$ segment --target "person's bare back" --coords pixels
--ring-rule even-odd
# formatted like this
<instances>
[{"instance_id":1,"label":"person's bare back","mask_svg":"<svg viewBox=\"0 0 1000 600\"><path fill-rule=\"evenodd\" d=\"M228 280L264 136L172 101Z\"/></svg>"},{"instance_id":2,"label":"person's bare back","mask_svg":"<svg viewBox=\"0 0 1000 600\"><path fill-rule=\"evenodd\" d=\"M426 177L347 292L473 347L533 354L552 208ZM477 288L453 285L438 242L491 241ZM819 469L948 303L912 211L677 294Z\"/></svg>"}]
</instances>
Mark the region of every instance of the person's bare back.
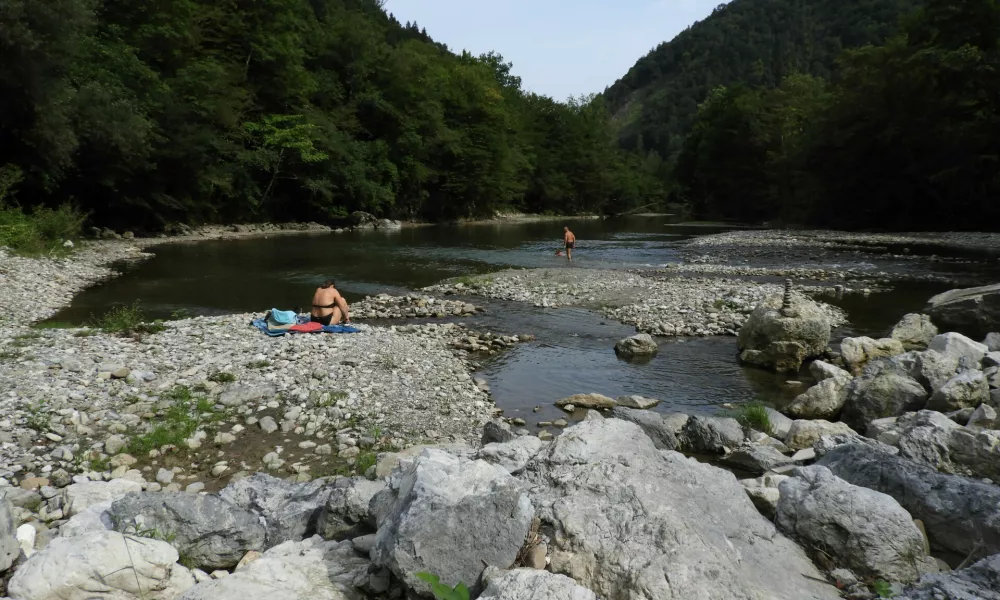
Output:
<instances>
[{"instance_id":1,"label":"person's bare back","mask_svg":"<svg viewBox=\"0 0 1000 600\"><path fill-rule=\"evenodd\" d=\"M311 315L311 321L326 325L336 325L342 321L347 324L350 320L349 315L349 309L346 301L336 288L332 280L326 282L315 291L312 302Z\"/></svg>"},{"instance_id":2,"label":"person's bare back","mask_svg":"<svg viewBox=\"0 0 1000 600\"><path fill-rule=\"evenodd\" d=\"M564 227L564 242L568 261L572 261L572 250L575 248L576 238L575 234L567 227Z\"/></svg>"}]
</instances>

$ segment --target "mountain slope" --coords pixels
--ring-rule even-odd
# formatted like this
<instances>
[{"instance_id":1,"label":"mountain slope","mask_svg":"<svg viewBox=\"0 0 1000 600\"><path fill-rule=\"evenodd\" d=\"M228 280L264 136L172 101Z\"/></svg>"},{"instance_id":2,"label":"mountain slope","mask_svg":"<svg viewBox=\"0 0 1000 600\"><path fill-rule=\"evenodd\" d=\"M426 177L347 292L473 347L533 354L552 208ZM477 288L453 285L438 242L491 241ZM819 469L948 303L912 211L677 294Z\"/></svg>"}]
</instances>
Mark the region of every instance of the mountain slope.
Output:
<instances>
[{"instance_id":1,"label":"mountain slope","mask_svg":"<svg viewBox=\"0 0 1000 600\"><path fill-rule=\"evenodd\" d=\"M921 4L922 0L733 0L668 42L663 43L636 63L627 74L603 93L614 116L623 146L631 148L639 144L667 156L679 150L683 135L687 132L698 106L714 87L744 82L751 86L775 87L787 74L799 72L830 79L835 68L836 59L843 49L881 42L897 31L900 17Z\"/></svg>"}]
</instances>

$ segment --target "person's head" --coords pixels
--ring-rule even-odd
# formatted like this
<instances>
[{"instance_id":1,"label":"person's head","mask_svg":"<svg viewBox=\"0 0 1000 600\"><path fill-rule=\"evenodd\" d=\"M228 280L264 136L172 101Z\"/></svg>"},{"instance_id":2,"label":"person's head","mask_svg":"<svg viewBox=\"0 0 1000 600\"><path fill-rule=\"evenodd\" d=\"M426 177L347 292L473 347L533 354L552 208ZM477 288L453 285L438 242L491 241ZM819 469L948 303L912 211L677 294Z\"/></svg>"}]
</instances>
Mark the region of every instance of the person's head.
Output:
<instances>
[{"instance_id":1,"label":"person's head","mask_svg":"<svg viewBox=\"0 0 1000 600\"><path fill-rule=\"evenodd\" d=\"M325 281L321 287L323 288L321 289L327 289L335 287L335 283L334 280L328 280L326 281Z\"/></svg>"},{"instance_id":2,"label":"person's head","mask_svg":"<svg viewBox=\"0 0 1000 600\"><path fill-rule=\"evenodd\" d=\"M564 230L565 232L569 232L569 228L568 226L564 226Z\"/></svg>"}]
</instances>

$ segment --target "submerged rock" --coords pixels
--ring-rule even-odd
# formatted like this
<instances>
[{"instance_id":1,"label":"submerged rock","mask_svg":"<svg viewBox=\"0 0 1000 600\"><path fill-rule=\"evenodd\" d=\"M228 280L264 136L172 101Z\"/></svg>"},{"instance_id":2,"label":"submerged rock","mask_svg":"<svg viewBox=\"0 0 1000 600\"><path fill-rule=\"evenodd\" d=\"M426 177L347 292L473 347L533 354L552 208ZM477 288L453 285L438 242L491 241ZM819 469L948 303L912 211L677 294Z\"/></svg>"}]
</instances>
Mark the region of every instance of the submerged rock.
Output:
<instances>
[{"instance_id":1,"label":"submerged rock","mask_svg":"<svg viewBox=\"0 0 1000 600\"><path fill-rule=\"evenodd\" d=\"M792 310L787 313L782 313L782 296L769 296L755 309L739 332L740 359L745 363L781 372L798 370L806 359L818 356L825 352L830 340L831 326L829 317L811 300L797 295L792 297Z\"/></svg>"},{"instance_id":2,"label":"submerged rock","mask_svg":"<svg viewBox=\"0 0 1000 600\"><path fill-rule=\"evenodd\" d=\"M568 575L606 600L629 600L641 598L736 600L750 598L786 598L800 600L832 600L840 597L834 588L811 578L823 579L798 546L777 532L772 524L761 517L731 473L673 452L658 451L637 425L616 419L584 422L567 429L525 474L542 521L553 529L554 548L550 548L552 572Z\"/></svg>"},{"instance_id":3,"label":"submerged rock","mask_svg":"<svg viewBox=\"0 0 1000 600\"><path fill-rule=\"evenodd\" d=\"M578 394L556 401L555 405L561 407L571 405L578 408L597 409L610 409L616 406L615 401L607 396L595 393L589 394Z\"/></svg>"},{"instance_id":4,"label":"submerged rock","mask_svg":"<svg viewBox=\"0 0 1000 600\"><path fill-rule=\"evenodd\" d=\"M454 586L461 581L475 591L485 565L512 565L524 541L534 515L532 504L517 482L503 469L480 460L463 459L438 450L428 449L415 459L409 467L395 472L390 479L389 488L376 496L373 502L383 506L378 515L378 529L371 555L375 565L389 567L408 587L420 593L429 593L430 587L415 575L421 571L439 575L443 584Z\"/></svg>"},{"instance_id":5,"label":"submerged rock","mask_svg":"<svg viewBox=\"0 0 1000 600\"><path fill-rule=\"evenodd\" d=\"M802 540L807 547L819 548L836 562L864 576L891 581L910 582L917 580L923 573L936 571L923 552L924 539L909 514L890 496L851 484L835 476L824 466L813 466L796 469L795 476L780 483L780 498L777 505L776 523L780 529Z\"/></svg>"},{"instance_id":6,"label":"submerged rock","mask_svg":"<svg viewBox=\"0 0 1000 600\"><path fill-rule=\"evenodd\" d=\"M615 346L615 350L616 354L624 358L647 357L656 355L658 351L658 346L653 338L648 334L643 333L620 340Z\"/></svg>"},{"instance_id":7,"label":"submerged rock","mask_svg":"<svg viewBox=\"0 0 1000 600\"><path fill-rule=\"evenodd\" d=\"M871 444L844 444L827 452L817 464L827 467L837 476L854 485L868 488L890 495L915 518L922 520L933 548L942 548L966 555L976 552L986 555L1000 553L1000 487L959 476L942 474L927 466L886 452Z\"/></svg>"}]
</instances>

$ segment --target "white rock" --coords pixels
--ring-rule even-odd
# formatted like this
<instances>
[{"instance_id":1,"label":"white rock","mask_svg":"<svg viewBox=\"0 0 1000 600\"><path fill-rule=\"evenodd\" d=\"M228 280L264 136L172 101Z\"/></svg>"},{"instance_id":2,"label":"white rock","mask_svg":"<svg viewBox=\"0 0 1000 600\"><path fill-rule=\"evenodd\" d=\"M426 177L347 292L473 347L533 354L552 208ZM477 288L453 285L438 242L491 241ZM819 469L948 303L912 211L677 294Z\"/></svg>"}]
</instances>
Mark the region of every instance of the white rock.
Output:
<instances>
[{"instance_id":1,"label":"white rock","mask_svg":"<svg viewBox=\"0 0 1000 600\"><path fill-rule=\"evenodd\" d=\"M137 538L110 531L89 533L71 538L56 538L19 568L10 582L8 592L11 597L20 600L92 600L97 592L106 598L148 598L154 600L172 600L194 585L194 578L187 569L177 564L178 553L170 544L149 538Z\"/></svg>"}]
</instances>

